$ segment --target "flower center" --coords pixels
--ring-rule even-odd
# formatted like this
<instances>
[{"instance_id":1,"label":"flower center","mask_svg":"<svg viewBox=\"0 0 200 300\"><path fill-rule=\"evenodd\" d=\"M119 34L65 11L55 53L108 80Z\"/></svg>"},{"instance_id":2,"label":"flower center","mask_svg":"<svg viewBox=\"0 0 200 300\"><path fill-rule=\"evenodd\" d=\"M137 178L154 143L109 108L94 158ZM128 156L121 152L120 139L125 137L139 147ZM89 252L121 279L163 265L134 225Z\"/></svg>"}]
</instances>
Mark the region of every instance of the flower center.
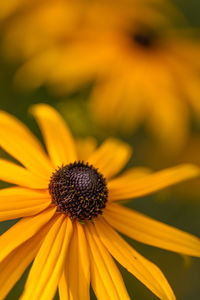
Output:
<instances>
[{"instance_id":1,"label":"flower center","mask_svg":"<svg viewBox=\"0 0 200 300\"><path fill-rule=\"evenodd\" d=\"M155 31L151 29L147 28L141 28L136 31L131 33L130 32L130 37L133 43L137 43L136 44L144 49L149 49L153 47L157 44L158 40L158 37Z\"/></svg>"},{"instance_id":2,"label":"flower center","mask_svg":"<svg viewBox=\"0 0 200 300\"><path fill-rule=\"evenodd\" d=\"M108 197L108 190L106 185L106 181L102 174L97 171L93 166L83 162L75 162L64 166L60 167L52 174L49 185L49 191L52 198L53 203L55 203L57 207L57 210L68 215L72 220L77 219L78 221L91 220L99 215L105 207Z\"/></svg>"}]
</instances>

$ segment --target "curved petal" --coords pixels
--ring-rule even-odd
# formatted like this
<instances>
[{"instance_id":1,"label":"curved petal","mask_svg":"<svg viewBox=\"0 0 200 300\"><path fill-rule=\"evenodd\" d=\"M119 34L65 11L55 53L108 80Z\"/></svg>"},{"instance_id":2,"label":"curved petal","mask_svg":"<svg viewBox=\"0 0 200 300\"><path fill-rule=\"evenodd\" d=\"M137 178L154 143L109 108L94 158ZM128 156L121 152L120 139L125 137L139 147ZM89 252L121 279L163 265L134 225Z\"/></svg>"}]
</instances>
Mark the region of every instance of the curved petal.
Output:
<instances>
[{"instance_id":1,"label":"curved petal","mask_svg":"<svg viewBox=\"0 0 200 300\"><path fill-rule=\"evenodd\" d=\"M17 187L9 187L11 188L0 189L0 221L25 217L37 214L42 211L46 208L51 205L51 199L48 193L43 191L26 189Z\"/></svg>"},{"instance_id":2,"label":"curved petal","mask_svg":"<svg viewBox=\"0 0 200 300\"><path fill-rule=\"evenodd\" d=\"M22 300L29 299L35 300L42 299L53 299L55 293L62 273L68 247L72 233L72 224L70 219L63 215L60 215L49 231L38 253L31 269L26 283L24 292L21 298Z\"/></svg>"},{"instance_id":3,"label":"curved petal","mask_svg":"<svg viewBox=\"0 0 200 300\"><path fill-rule=\"evenodd\" d=\"M49 180L48 178L45 179L34 174L22 167L15 164L4 159L0 159L0 180L14 184L19 185L30 188L37 189L46 189L48 188Z\"/></svg>"},{"instance_id":4,"label":"curved petal","mask_svg":"<svg viewBox=\"0 0 200 300\"><path fill-rule=\"evenodd\" d=\"M53 163L55 168L63 164L67 164L73 162L77 159L74 142L73 138L67 126L64 121L61 117L58 112L48 105L44 104L39 104L32 107L31 110L32 113L36 119L40 127L45 140L46 146L51 159Z\"/></svg>"},{"instance_id":5,"label":"curved petal","mask_svg":"<svg viewBox=\"0 0 200 300\"><path fill-rule=\"evenodd\" d=\"M55 213L55 208L50 208L33 217L27 217L22 219L18 222L2 235L0 237L0 262L16 248L32 237L51 219Z\"/></svg>"},{"instance_id":6,"label":"curved petal","mask_svg":"<svg viewBox=\"0 0 200 300\"><path fill-rule=\"evenodd\" d=\"M200 168L194 165L190 164L184 164L178 166L153 173L138 179L132 180L131 179L126 181L123 178L119 177L113 180L109 181L108 186L109 192L109 196L112 201L119 200L123 200L127 199L140 197L152 193L169 186L183 181L189 179L194 178L200 176Z\"/></svg>"},{"instance_id":7,"label":"curved petal","mask_svg":"<svg viewBox=\"0 0 200 300\"><path fill-rule=\"evenodd\" d=\"M130 158L132 151L129 145L116 139L112 138L105 140L105 142L89 157L88 162L100 170L105 177L109 178L115 175L122 170L122 169Z\"/></svg>"},{"instance_id":8,"label":"curved petal","mask_svg":"<svg viewBox=\"0 0 200 300\"><path fill-rule=\"evenodd\" d=\"M59 284L59 294L61 299L66 299L68 294L69 299L74 300L90 300L90 273L89 256L88 252L86 239L84 231L82 225L78 223L74 223L74 229L72 238L70 243L68 255L63 274L62 278Z\"/></svg>"},{"instance_id":9,"label":"curved petal","mask_svg":"<svg viewBox=\"0 0 200 300\"><path fill-rule=\"evenodd\" d=\"M163 300L175 300L174 294L163 274L158 267L143 257L132 248L122 239L118 233L114 231L108 223L102 218L98 218L95 222L95 226L99 237L107 249L114 258L139 280L145 285L158 297Z\"/></svg>"},{"instance_id":10,"label":"curved petal","mask_svg":"<svg viewBox=\"0 0 200 300\"><path fill-rule=\"evenodd\" d=\"M39 231L34 236L24 243L11 252L0 264L0 287L1 285L0 294L0 300L3 300L15 284L20 278L26 269L32 261L37 253L44 238L46 234L52 225L52 221L56 218L52 218L54 219L49 222Z\"/></svg>"},{"instance_id":11,"label":"curved petal","mask_svg":"<svg viewBox=\"0 0 200 300\"><path fill-rule=\"evenodd\" d=\"M25 125L15 118L4 111L0 111L0 145L3 149L20 162L28 169L32 172L36 174L40 177L45 177L49 178L52 172L52 166L40 143L32 134Z\"/></svg>"},{"instance_id":12,"label":"curved petal","mask_svg":"<svg viewBox=\"0 0 200 300\"><path fill-rule=\"evenodd\" d=\"M119 271L110 255L102 243L97 234L94 225L88 223L84 226L88 243L89 252L91 265L91 280L92 286L96 295L98 299L102 300L107 299L116 300L120 300L130 299L126 290L123 280ZM104 296L107 295L107 297Z\"/></svg>"},{"instance_id":13,"label":"curved petal","mask_svg":"<svg viewBox=\"0 0 200 300\"><path fill-rule=\"evenodd\" d=\"M126 235L140 242L153 246L187 255L200 257L200 239L190 234L184 232L180 230L152 219L142 214L124 207L116 204L112 204L104 210L104 216L107 221L116 229Z\"/></svg>"}]
</instances>

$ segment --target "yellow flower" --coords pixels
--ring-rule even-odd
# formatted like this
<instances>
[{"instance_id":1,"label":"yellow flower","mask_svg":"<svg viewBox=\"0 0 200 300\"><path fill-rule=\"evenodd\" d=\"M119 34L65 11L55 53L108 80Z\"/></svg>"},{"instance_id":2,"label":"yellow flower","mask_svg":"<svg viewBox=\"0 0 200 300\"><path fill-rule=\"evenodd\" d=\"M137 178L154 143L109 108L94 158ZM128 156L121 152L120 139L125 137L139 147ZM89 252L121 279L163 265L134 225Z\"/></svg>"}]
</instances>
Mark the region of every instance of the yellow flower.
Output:
<instances>
[{"instance_id":1,"label":"yellow flower","mask_svg":"<svg viewBox=\"0 0 200 300\"><path fill-rule=\"evenodd\" d=\"M182 30L173 30L169 20L155 8L155 4L166 2L161 0L155 1L125 1L117 0L114 6L112 1L93 1L92 3L84 1L33 1L23 0L11 4L7 1L2 1L0 8L2 16L6 20L3 25L3 37L4 51L8 57L20 58L23 64L17 73L15 80L17 84L24 88L36 88L41 85L45 84L59 92L68 92L95 80L95 84L91 99L91 105L92 113L103 126L131 132L144 124L151 133L169 149L178 150L185 142L189 128L190 109L199 117L200 113L199 89L200 49L199 42L192 38L188 29ZM10 15L9 19L5 18Z\"/></svg>"},{"instance_id":2,"label":"yellow flower","mask_svg":"<svg viewBox=\"0 0 200 300\"><path fill-rule=\"evenodd\" d=\"M0 299L3 299L34 258L21 300L52 299L58 286L60 299L70 299L85 300L90 298L89 293L90 281L98 299L130 299L113 257L148 288L159 298L163 300L175 299L174 293L159 268L143 257L127 244L116 231L118 231L140 242L165 249L192 256L200 256L200 242L198 238L161 223L117 203L122 200L131 199L152 193L168 186L199 175L199 168L192 165L181 165L151 174L146 170L139 168L133 168L116 177L125 165L131 154L131 149L127 144L111 138L105 141L100 147L95 149L94 141L90 138L89 157L84 150L80 156L76 150L84 147L84 143L80 142L77 148L68 128L58 113L51 107L44 104L33 106L31 111L39 124L43 135L48 154L43 149L40 143L24 125L6 112L0 111L0 146L22 165L0 158L0 180L16 185L0 190L0 221L21 218L18 222L0 237ZM84 162L78 159L84 157Z\"/></svg>"}]
</instances>

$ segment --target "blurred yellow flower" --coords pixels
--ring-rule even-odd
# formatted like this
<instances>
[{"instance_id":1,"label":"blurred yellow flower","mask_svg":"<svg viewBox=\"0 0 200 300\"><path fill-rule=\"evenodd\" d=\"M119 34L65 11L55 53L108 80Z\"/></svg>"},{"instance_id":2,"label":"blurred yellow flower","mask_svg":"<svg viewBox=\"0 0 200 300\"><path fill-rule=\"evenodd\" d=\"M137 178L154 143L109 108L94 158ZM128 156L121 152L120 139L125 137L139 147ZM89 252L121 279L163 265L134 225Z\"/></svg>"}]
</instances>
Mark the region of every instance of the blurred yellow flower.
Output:
<instances>
[{"instance_id":1,"label":"blurred yellow flower","mask_svg":"<svg viewBox=\"0 0 200 300\"><path fill-rule=\"evenodd\" d=\"M23 0L1 2L0 9L4 21L2 25L4 51L7 56L20 59L24 63L17 73L15 80L17 84L24 88L36 88L42 85L46 84L58 92L68 92L94 81L94 86L91 97L91 107L92 113L103 126L113 128L118 130L132 132L142 125L169 149L178 150L185 142L189 129L190 110L192 110L196 116L200 117L200 91L199 87L200 57L200 46L198 41L190 36L190 30L175 30L165 14L158 9L163 7L157 4L165 3L164 8L170 9L166 1L158 0L145 1L117 0L114 5L112 0L102 1L76 1L52 0L34 1Z\"/></svg>"},{"instance_id":2,"label":"blurred yellow flower","mask_svg":"<svg viewBox=\"0 0 200 300\"><path fill-rule=\"evenodd\" d=\"M91 137L84 142L80 141L77 149L68 127L58 113L50 106L43 104L35 105L31 110L41 129L45 142L48 154L43 149L40 143L22 123L4 111L0 112L0 146L18 161L21 165L0 158L0 180L16 185L11 187L0 190L0 221L21 218L18 222L0 237L0 299L4 299L7 294L34 258L21 300L28 300L53 299L58 286L60 299L68 299L85 300L90 299L90 282L98 299L130 299L120 274L112 256L159 298L163 300L174 300L175 296L166 279L158 267L143 257L126 243L116 231L117 230L136 240L146 244L188 255L200 257L200 240L191 235L156 221L135 211L118 204L120 200L131 199L152 193L168 186L200 175L200 169L193 165L181 165L151 174L143 168L133 168L116 177L131 156L131 149L127 144L111 138L105 141L99 148L95 148L95 142ZM85 147L89 149L88 156L85 150L81 151Z\"/></svg>"}]
</instances>

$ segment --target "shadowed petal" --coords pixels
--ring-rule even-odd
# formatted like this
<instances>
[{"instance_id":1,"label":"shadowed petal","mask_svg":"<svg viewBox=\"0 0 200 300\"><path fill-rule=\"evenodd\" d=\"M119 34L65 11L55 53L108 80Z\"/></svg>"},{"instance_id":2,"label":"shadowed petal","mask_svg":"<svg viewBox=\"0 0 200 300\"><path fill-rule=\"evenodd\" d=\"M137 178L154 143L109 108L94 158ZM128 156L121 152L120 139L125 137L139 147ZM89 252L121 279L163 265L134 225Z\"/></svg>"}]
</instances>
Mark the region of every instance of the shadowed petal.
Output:
<instances>
[{"instance_id":1,"label":"shadowed petal","mask_svg":"<svg viewBox=\"0 0 200 300\"><path fill-rule=\"evenodd\" d=\"M158 267L143 257L132 248L122 239L118 233L114 231L111 227L103 218L96 219L95 226L98 234L104 245L113 257L131 273L139 280L145 285L156 295L163 300L174 300L175 298L174 294L163 274Z\"/></svg>"},{"instance_id":2,"label":"shadowed petal","mask_svg":"<svg viewBox=\"0 0 200 300\"><path fill-rule=\"evenodd\" d=\"M64 263L66 256L68 247L72 233L72 224L69 218L61 214L49 231L36 257L32 267L29 274L25 287L24 293L20 299L25 300L25 299L29 300L48 299L53 299L63 270Z\"/></svg>"},{"instance_id":3,"label":"shadowed petal","mask_svg":"<svg viewBox=\"0 0 200 300\"><path fill-rule=\"evenodd\" d=\"M192 235L175 228L152 219L142 214L124 207L116 204L112 204L111 206L107 208L104 212L104 216L107 221L115 228L119 231L128 236L134 239L143 243L161 248L175 252L192 256L200 257L200 239Z\"/></svg>"},{"instance_id":4,"label":"shadowed petal","mask_svg":"<svg viewBox=\"0 0 200 300\"><path fill-rule=\"evenodd\" d=\"M138 179L132 180L124 180L123 175L113 180L109 181L108 185L109 193L109 197L112 201L119 200L123 200L131 198L135 198L150 194L159 190L188 179L194 178L200 176L200 169L196 166L188 164L185 164L153 173Z\"/></svg>"},{"instance_id":5,"label":"shadowed petal","mask_svg":"<svg viewBox=\"0 0 200 300\"><path fill-rule=\"evenodd\" d=\"M129 145L118 140L113 138L109 138L111 139L108 139L89 157L88 162L100 170L105 177L109 178L117 174L125 165L129 159L132 151Z\"/></svg>"},{"instance_id":6,"label":"shadowed petal","mask_svg":"<svg viewBox=\"0 0 200 300\"><path fill-rule=\"evenodd\" d=\"M70 132L67 126L64 121L61 117L58 112L48 105L44 104L39 104L32 107L31 111L38 123L40 127L45 140L46 145L47 149L55 168L63 164L67 164L73 162L77 159L74 142Z\"/></svg>"},{"instance_id":7,"label":"shadowed petal","mask_svg":"<svg viewBox=\"0 0 200 300\"><path fill-rule=\"evenodd\" d=\"M88 243L89 249L90 258L91 266L91 280L92 286L96 295L99 300L111 299L112 300L121 300L130 299L127 292L120 273L114 262L112 258L102 243L97 234L94 226L88 223L87 226L84 226Z\"/></svg>"}]
</instances>

